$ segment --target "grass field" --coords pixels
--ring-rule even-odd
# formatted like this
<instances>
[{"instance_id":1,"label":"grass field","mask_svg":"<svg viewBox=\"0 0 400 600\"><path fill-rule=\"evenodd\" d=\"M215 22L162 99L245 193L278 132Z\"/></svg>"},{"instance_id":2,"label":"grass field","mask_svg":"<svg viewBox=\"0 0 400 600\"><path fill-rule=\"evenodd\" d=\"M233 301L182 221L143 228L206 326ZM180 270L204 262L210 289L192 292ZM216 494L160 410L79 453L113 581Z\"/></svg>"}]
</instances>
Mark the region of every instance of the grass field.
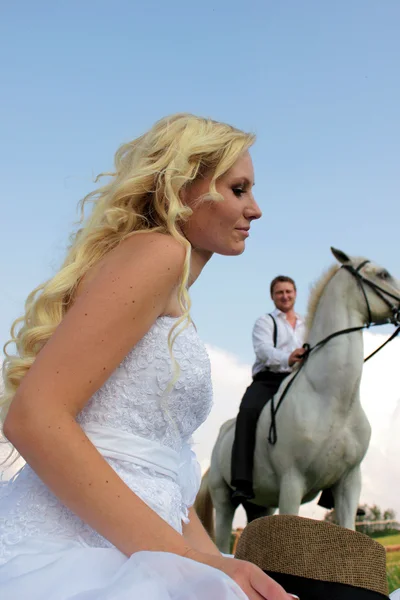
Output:
<instances>
[{"instance_id":1,"label":"grass field","mask_svg":"<svg viewBox=\"0 0 400 600\"><path fill-rule=\"evenodd\" d=\"M388 581L389 593L398 588L400 588L400 550L395 552L388 552L386 556L387 556L387 573ZM378 542L385 546L394 545L400 545L400 534L396 535L392 535L379 538L375 538Z\"/></svg>"},{"instance_id":2,"label":"grass field","mask_svg":"<svg viewBox=\"0 0 400 600\"><path fill-rule=\"evenodd\" d=\"M374 538L378 541L378 542L385 546L394 545L400 545L400 534L396 534L398 535L392 535L381 537Z\"/></svg>"},{"instance_id":3,"label":"grass field","mask_svg":"<svg viewBox=\"0 0 400 600\"><path fill-rule=\"evenodd\" d=\"M387 569L387 573L389 593L390 593L396 589L400 588L400 563L396 564L388 564Z\"/></svg>"}]
</instances>

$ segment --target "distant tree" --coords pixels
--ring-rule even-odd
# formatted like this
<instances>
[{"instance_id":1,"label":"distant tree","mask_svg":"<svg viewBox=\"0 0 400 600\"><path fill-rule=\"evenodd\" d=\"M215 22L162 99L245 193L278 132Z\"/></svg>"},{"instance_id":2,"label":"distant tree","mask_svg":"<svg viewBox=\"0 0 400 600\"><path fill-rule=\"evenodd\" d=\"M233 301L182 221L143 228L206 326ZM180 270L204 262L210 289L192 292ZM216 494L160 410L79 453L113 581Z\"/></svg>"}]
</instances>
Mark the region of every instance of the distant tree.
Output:
<instances>
[{"instance_id":1,"label":"distant tree","mask_svg":"<svg viewBox=\"0 0 400 600\"><path fill-rule=\"evenodd\" d=\"M383 520L395 520L396 516L396 515L395 511L391 509L388 509L384 511L383 516Z\"/></svg>"},{"instance_id":2,"label":"distant tree","mask_svg":"<svg viewBox=\"0 0 400 600\"><path fill-rule=\"evenodd\" d=\"M368 520L373 521L378 521L382 520L382 512L380 508L375 504L373 506L369 507L370 517Z\"/></svg>"},{"instance_id":3,"label":"distant tree","mask_svg":"<svg viewBox=\"0 0 400 600\"><path fill-rule=\"evenodd\" d=\"M371 512L369 506L366 504L364 504L358 507L356 521L369 521L371 516Z\"/></svg>"},{"instance_id":4,"label":"distant tree","mask_svg":"<svg viewBox=\"0 0 400 600\"><path fill-rule=\"evenodd\" d=\"M358 507L357 514L357 522L361 522L365 521L370 522L385 520L396 520L396 514L393 509L387 509L383 511L375 504L371 506L365 504ZM334 509L333 509L325 513L324 520L329 522L336 523L336 517Z\"/></svg>"}]
</instances>

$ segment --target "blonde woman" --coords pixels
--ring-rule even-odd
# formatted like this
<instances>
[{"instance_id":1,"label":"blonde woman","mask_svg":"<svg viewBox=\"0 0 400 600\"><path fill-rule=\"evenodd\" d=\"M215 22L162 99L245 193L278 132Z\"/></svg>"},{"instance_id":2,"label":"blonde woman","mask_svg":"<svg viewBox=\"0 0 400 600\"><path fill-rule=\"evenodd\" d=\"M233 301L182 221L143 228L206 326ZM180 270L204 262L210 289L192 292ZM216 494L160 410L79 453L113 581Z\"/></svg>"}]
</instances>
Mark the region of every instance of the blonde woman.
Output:
<instances>
[{"instance_id":1,"label":"blonde woman","mask_svg":"<svg viewBox=\"0 0 400 600\"><path fill-rule=\"evenodd\" d=\"M161 120L146 134L118 149L110 181L85 199L93 204L92 211L73 238L62 270L28 297L25 315L13 325L12 338L18 353L11 355L7 346L4 368L5 393L2 398L3 433L28 463L13 481L0 487L0 587L2 600L134 600L263 598L284 600L288 594L254 565L222 556L203 529L192 507L199 484L198 465L189 446L192 433L206 419L212 403L209 359L190 319L188 290L213 254L241 255L252 221L262 216L252 194L254 179L249 149L254 140L253 136L218 122L183 114Z\"/></svg>"}]
</instances>

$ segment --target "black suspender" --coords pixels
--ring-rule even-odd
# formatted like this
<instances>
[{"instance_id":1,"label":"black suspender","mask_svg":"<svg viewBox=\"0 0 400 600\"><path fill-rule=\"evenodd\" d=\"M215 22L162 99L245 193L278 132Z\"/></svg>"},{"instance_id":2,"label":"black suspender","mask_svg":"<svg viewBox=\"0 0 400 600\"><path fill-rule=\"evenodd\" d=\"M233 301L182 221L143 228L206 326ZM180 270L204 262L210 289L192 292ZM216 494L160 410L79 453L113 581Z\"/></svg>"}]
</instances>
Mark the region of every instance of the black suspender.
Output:
<instances>
[{"instance_id":1,"label":"black suspender","mask_svg":"<svg viewBox=\"0 0 400 600\"><path fill-rule=\"evenodd\" d=\"M273 340L274 346L276 349L277 343L277 325L276 320L272 314L270 313L269 315L271 318L273 322L273 328L274 326L273 335Z\"/></svg>"}]
</instances>

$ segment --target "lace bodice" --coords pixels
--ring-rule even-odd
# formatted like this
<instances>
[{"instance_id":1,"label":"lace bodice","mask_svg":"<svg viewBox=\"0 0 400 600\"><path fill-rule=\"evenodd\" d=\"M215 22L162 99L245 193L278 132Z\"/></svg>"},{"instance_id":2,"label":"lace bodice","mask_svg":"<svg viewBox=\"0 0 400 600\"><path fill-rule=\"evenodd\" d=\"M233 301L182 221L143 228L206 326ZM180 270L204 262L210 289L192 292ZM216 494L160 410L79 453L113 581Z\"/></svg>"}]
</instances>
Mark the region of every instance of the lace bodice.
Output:
<instances>
[{"instance_id":1,"label":"lace bodice","mask_svg":"<svg viewBox=\"0 0 400 600\"><path fill-rule=\"evenodd\" d=\"M179 451L183 441L189 438L206 418L211 408L212 396L209 359L193 325L182 331L174 343L173 354L180 368L180 375L173 388L169 393L165 393L174 375L168 344L168 334L175 321L173 317L160 317L150 330L132 350L104 385L94 395L79 416L78 420L82 426L93 423L109 426L157 441Z\"/></svg>"},{"instance_id":2,"label":"lace bodice","mask_svg":"<svg viewBox=\"0 0 400 600\"><path fill-rule=\"evenodd\" d=\"M181 467L185 472L176 479L161 474L155 470L133 462L106 458L112 467L132 490L163 518L179 531L187 514L187 508L194 499L199 474L191 475L196 468L187 449L187 443L192 434L206 418L211 408L212 394L209 357L192 324L184 330L177 337L173 347L173 354L180 368L180 373L172 388L167 387L173 382L174 370L168 346L168 334L175 321L173 317L160 317L144 337L129 353L107 381L93 396L78 417L78 421L84 430L99 426L114 431L124 432L150 440L181 454ZM0 485L0 561L27 538L38 537L73 540L77 543L92 546L109 546L110 544L61 504L29 467L25 466L15 480L5 485Z\"/></svg>"}]
</instances>

